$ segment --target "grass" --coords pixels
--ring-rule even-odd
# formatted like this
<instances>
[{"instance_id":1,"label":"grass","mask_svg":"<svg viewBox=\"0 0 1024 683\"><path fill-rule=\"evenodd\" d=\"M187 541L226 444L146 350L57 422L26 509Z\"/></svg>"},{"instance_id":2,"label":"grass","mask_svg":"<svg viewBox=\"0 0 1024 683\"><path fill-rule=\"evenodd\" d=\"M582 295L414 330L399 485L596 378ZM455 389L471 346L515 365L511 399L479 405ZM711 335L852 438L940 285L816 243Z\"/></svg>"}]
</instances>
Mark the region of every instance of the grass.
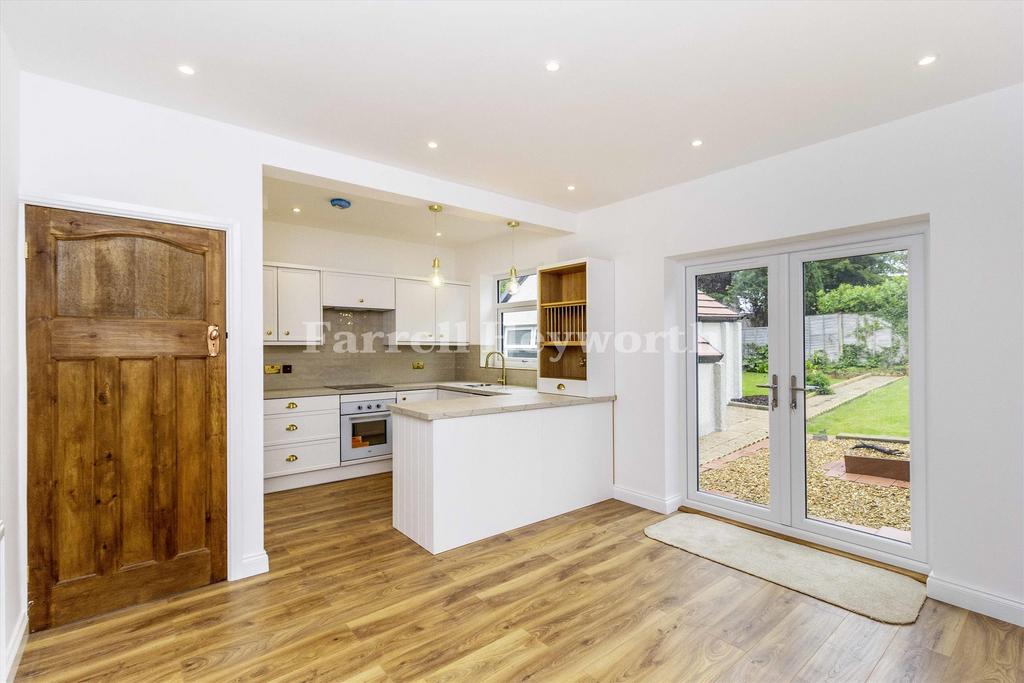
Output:
<instances>
[{"instance_id":1,"label":"grass","mask_svg":"<svg viewBox=\"0 0 1024 683\"><path fill-rule=\"evenodd\" d=\"M909 379L904 377L889 384L869 392L832 410L811 419L807 425L807 433L811 434L825 432L830 435L842 433L899 436L904 437L909 436Z\"/></svg>"},{"instance_id":2,"label":"grass","mask_svg":"<svg viewBox=\"0 0 1024 683\"><path fill-rule=\"evenodd\" d=\"M768 389L758 388L756 384L768 384L768 377L767 373L760 373L745 371L743 373L743 396L764 395L768 395Z\"/></svg>"}]
</instances>

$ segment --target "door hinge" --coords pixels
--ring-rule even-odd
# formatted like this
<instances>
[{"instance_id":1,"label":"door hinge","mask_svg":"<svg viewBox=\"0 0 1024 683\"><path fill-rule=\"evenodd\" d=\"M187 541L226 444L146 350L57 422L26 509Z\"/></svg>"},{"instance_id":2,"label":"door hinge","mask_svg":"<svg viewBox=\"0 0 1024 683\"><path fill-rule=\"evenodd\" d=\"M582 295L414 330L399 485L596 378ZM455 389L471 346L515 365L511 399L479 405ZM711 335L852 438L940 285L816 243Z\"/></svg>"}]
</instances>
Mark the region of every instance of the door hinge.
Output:
<instances>
[{"instance_id":1,"label":"door hinge","mask_svg":"<svg viewBox=\"0 0 1024 683\"><path fill-rule=\"evenodd\" d=\"M27 240L24 243L24 258L27 260L29 257L29 244Z\"/></svg>"}]
</instances>

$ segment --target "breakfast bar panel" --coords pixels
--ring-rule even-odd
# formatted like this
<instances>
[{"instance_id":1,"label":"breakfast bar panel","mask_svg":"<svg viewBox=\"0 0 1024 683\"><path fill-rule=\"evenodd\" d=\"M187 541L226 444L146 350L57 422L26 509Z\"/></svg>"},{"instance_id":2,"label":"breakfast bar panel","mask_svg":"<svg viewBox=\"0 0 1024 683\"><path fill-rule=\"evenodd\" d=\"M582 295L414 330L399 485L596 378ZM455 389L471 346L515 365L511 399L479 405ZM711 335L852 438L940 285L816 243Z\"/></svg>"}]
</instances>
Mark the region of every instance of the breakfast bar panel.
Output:
<instances>
[{"instance_id":1,"label":"breakfast bar panel","mask_svg":"<svg viewBox=\"0 0 1024 683\"><path fill-rule=\"evenodd\" d=\"M394 416L393 491L393 526L434 554L612 498L612 432L613 402L605 401L532 410L494 413L430 421L395 412Z\"/></svg>"}]
</instances>

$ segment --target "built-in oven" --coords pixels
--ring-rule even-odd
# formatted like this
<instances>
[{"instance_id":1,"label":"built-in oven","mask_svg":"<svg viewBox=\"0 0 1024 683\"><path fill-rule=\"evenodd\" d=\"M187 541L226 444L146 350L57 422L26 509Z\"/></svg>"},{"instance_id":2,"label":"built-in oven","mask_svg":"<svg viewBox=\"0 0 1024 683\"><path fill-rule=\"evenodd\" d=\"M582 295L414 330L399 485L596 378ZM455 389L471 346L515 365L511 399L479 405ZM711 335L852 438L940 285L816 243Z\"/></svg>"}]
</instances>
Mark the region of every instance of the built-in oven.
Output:
<instances>
[{"instance_id":1,"label":"built-in oven","mask_svg":"<svg viewBox=\"0 0 1024 683\"><path fill-rule=\"evenodd\" d=\"M395 403L395 393L381 393L355 396L342 396L340 412L341 440L341 459L342 463L392 454L392 420L389 405Z\"/></svg>"}]
</instances>

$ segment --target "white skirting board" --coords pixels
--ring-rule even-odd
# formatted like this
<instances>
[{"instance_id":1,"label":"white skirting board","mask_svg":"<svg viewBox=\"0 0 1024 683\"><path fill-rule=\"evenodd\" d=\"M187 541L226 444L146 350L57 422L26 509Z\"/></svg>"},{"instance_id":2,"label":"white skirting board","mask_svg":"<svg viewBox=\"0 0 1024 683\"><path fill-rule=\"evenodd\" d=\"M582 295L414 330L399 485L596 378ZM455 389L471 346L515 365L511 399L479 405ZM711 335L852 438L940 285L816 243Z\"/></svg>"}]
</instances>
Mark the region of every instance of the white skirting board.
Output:
<instances>
[{"instance_id":1,"label":"white skirting board","mask_svg":"<svg viewBox=\"0 0 1024 683\"><path fill-rule=\"evenodd\" d=\"M934 572L927 578L927 594L931 598L989 616L1013 624L1024 627L1024 603L1005 597L992 594L937 577Z\"/></svg>"},{"instance_id":2,"label":"white skirting board","mask_svg":"<svg viewBox=\"0 0 1024 683\"><path fill-rule=\"evenodd\" d=\"M5 677L3 680L9 683L13 683L28 637L28 616L27 612L22 612L17 622L11 632L10 640L6 644L5 661L3 663L5 667Z\"/></svg>"},{"instance_id":3,"label":"white skirting board","mask_svg":"<svg viewBox=\"0 0 1024 683\"><path fill-rule=\"evenodd\" d=\"M664 498L657 497L622 486L616 485L613 490L615 499L640 507L664 514L670 514L677 511L678 507L683 504L684 497L680 495Z\"/></svg>"},{"instance_id":4,"label":"white skirting board","mask_svg":"<svg viewBox=\"0 0 1024 683\"><path fill-rule=\"evenodd\" d=\"M394 527L434 554L612 498L612 402L601 403L426 421L398 414L394 415L394 463L393 519Z\"/></svg>"}]
</instances>

